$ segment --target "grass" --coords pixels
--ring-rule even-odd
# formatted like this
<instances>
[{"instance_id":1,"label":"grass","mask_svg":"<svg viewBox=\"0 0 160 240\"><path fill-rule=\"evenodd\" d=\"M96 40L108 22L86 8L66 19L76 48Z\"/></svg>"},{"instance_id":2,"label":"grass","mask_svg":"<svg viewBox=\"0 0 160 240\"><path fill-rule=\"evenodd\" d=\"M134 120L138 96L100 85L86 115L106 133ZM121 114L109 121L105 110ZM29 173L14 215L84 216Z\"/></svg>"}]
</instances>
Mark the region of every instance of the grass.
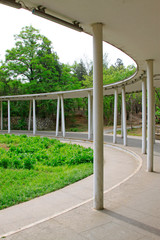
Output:
<instances>
[{"instance_id":1,"label":"grass","mask_svg":"<svg viewBox=\"0 0 160 240\"><path fill-rule=\"evenodd\" d=\"M131 129L127 129L127 134L133 136L142 136L142 128L134 128L134 127ZM121 131L119 130L118 129L117 134L121 134Z\"/></svg>"},{"instance_id":2,"label":"grass","mask_svg":"<svg viewBox=\"0 0 160 240\"><path fill-rule=\"evenodd\" d=\"M18 136L5 134L7 135L0 135L0 152L1 156L0 161L0 209L2 209L31 199L59 189L86 177L93 173L93 150L89 148L87 149L78 145L73 144L62 143L58 140L38 137L28 137L25 135Z\"/></svg>"}]
</instances>

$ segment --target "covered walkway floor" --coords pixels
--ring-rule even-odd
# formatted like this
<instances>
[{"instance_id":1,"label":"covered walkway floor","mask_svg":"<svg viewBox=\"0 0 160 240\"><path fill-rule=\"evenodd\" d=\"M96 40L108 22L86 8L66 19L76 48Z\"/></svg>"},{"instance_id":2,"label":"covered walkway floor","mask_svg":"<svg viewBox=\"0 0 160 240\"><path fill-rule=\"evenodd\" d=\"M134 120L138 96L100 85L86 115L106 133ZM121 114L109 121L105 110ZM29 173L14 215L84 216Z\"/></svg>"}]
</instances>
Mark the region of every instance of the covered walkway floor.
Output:
<instances>
[{"instance_id":1,"label":"covered walkway floor","mask_svg":"<svg viewBox=\"0 0 160 240\"><path fill-rule=\"evenodd\" d=\"M137 137L128 137L128 147L122 147L121 138L118 138L118 144L113 149L110 144L104 144L105 156L105 164L107 160L107 169L104 164L105 180L104 210L100 211L93 210L92 195L92 176L61 190L13 207L0 211L1 220L0 233L1 237L6 233L17 230L18 232L5 238L6 239L18 240L22 239L26 240L35 239L62 239L83 240L96 239L119 240L123 239L136 240L140 239L145 240L156 240L160 239L160 208L159 204L160 198L160 189L159 185L160 175L160 164L159 160L160 152L160 142L156 141L154 150L155 162L154 162L157 172L146 173L146 155L141 155L141 139ZM104 135L104 142L112 142L112 136ZM74 138L78 138L78 133L68 133L69 137ZM77 140L80 144L90 145L91 143L87 141ZM87 139L87 134L79 134L79 138ZM27 226L22 232L17 229ZM53 136L50 132L43 135ZM141 158L143 162L141 165Z\"/></svg>"}]
</instances>

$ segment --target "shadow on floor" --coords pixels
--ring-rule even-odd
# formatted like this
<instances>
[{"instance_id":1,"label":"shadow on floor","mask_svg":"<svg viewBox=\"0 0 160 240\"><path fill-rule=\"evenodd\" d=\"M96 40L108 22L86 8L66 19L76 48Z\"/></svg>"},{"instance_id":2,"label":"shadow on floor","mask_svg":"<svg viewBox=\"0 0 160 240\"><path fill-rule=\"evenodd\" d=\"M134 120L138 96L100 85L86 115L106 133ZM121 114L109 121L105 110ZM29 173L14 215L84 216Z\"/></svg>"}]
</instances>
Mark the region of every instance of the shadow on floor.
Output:
<instances>
[{"instance_id":1,"label":"shadow on floor","mask_svg":"<svg viewBox=\"0 0 160 240\"><path fill-rule=\"evenodd\" d=\"M143 223L134 219L127 217L118 213L114 212L110 210L105 209L102 211L105 215L106 214L114 218L129 224L133 226L137 227L146 231L150 233L154 234L158 236L160 236L160 229L158 229L149 225Z\"/></svg>"}]
</instances>

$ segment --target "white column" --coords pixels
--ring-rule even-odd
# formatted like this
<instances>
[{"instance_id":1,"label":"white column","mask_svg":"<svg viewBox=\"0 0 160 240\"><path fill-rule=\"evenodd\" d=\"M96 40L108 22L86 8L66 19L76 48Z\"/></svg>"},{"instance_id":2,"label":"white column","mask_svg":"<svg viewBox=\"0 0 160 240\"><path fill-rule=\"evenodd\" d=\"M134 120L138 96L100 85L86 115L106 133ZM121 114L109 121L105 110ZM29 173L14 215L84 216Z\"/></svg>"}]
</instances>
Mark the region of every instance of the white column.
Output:
<instances>
[{"instance_id":1,"label":"white column","mask_svg":"<svg viewBox=\"0 0 160 240\"><path fill-rule=\"evenodd\" d=\"M155 87L153 87L153 142L155 145Z\"/></svg>"},{"instance_id":2,"label":"white column","mask_svg":"<svg viewBox=\"0 0 160 240\"><path fill-rule=\"evenodd\" d=\"M10 125L10 100L8 100L8 132L9 134L11 130Z\"/></svg>"},{"instance_id":3,"label":"white column","mask_svg":"<svg viewBox=\"0 0 160 240\"><path fill-rule=\"evenodd\" d=\"M122 107L123 111L122 109L123 117L123 143L125 147L127 144L127 131L126 116L126 102L125 91L125 87L122 87Z\"/></svg>"},{"instance_id":4,"label":"white column","mask_svg":"<svg viewBox=\"0 0 160 240\"><path fill-rule=\"evenodd\" d=\"M92 100L93 100L91 93L92 92L88 92L88 140L91 140L92 135L93 131L93 114L92 113L93 109L92 105L93 106Z\"/></svg>"},{"instance_id":5,"label":"white column","mask_svg":"<svg viewBox=\"0 0 160 240\"><path fill-rule=\"evenodd\" d=\"M59 128L59 122L60 108L60 96L58 96L57 101L57 112L56 125L56 136L58 136Z\"/></svg>"},{"instance_id":6,"label":"white column","mask_svg":"<svg viewBox=\"0 0 160 240\"><path fill-rule=\"evenodd\" d=\"M1 130L3 130L3 102L1 100Z\"/></svg>"},{"instance_id":7,"label":"white column","mask_svg":"<svg viewBox=\"0 0 160 240\"><path fill-rule=\"evenodd\" d=\"M93 136L93 95L91 95L91 136Z\"/></svg>"},{"instance_id":8,"label":"white column","mask_svg":"<svg viewBox=\"0 0 160 240\"><path fill-rule=\"evenodd\" d=\"M123 105L121 105L121 138L123 138Z\"/></svg>"},{"instance_id":9,"label":"white column","mask_svg":"<svg viewBox=\"0 0 160 240\"><path fill-rule=\"evenodd\" d=\"M32 105L32 101L30 99L29 112L28 125L28 131L30 131L31 127L31 113Z\"/></svg>"},{"instance_id":10,"label":"white column","mask_svg":"<svg viewBox=\"0 0 160 240\"><path fill-rule=\"evenodd\" d=\"M118 89L115 89L114 100L114 122L113 137L113 143L115 144L117 141L117 120L118 106Z\"/></svg>"},{"instance_id":11,"label":"white column","mask_svg":"<svg viewBox=\"0 0 160 240\"><path fill-rule=\"evenodd\" d=\"M104 209L103 208L103 60L102 39L102 28L103 28L101 23L96 23L92 25L93 29L93 115L94 123L93 121L94 127L93 129L94 131L93 135L94 139L94 178L93 207L98 210Z\"/></svg>"},{"instance_id":12,"label":"white column","mask_svg":"<svg viewBox=\"0 0 160 240\"><path fill-rule=\"evenodd\" d=\"M147 117L146 108L146 81L145 77L142 81L142 154L146 154L146 115Z\"/></svg>"},{"instance_id":13,"label":"white column","mask_svg":"<svg viewBox=\"0 0 160 240\"><path fill-rule=\"evenodd\" d=\"M36 108L35 99L33 99L33 135L37 134L36 133Z\"/></svg>"},{"instance_id":14,"label":"white column","mask_svg":"<svg viewBox=\"0 0 160 240\"><path fill-rule=\"evenodd\" d=\"M65 137L65 122L64 109L64 100L62 94L61 96L61 124L63 137Z\"/></svg>"},{"instance_id":15,"label":"white column","mask_svg":"<svg viewBox=\"0 0 160 240\"><path fill-rule=\"evenodd\" d=\"M153 170L153 60L147 60L147 85L148 101L148 131L147 152L147 170L148 172L152 172Z\"/></svg>"}]
</instances>

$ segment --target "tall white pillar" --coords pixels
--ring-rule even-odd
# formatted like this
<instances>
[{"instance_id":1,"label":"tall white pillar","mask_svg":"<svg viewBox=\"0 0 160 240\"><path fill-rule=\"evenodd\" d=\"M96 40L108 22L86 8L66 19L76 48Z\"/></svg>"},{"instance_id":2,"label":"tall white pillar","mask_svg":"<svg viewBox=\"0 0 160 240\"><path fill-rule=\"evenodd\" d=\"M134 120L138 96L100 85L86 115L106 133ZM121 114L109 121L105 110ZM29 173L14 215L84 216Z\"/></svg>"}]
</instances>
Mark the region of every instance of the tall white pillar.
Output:
<instances>
[{"instance_id":1,"label":"tall white pillar","mask_svg":"<svg viewBox=\"0 0 160 240\"><path fill-rule=\"evenodd\" d=\"M153 87L153 143L155 143L155 126L156 128L155 119L155 87Z\"/></svg>"},{"instance_id":2,"label":"tall white pillar","mask_svg":"<svg viewBox=\"0 0 160 240\"><path fill-rule=\"evenodd\" d=\"M147 85L148 101L148 131L147 152L147 170L148 172L152 172L153 170L153 60L149 59L151 60L147 60Z\"/></svg>"},{"instance_id":3,"label":"tall white pillar","mask_svg":"<svg viewBox=\"0 0 160 240\"><path fill-rule=\"evenodd\" d=\"M125 147L127 144L127 131L126 116L126 99L125 92L125 88L123 85L122 90L122 107L123 111L122 109L123 117L123 143Z\"/></svg>"},{"instance_id":4,"label":"tall white pillar","mask_svg":"<svg viewBox=\"0 0 160 240\"><path fill-rule=\"evenodd\" d=\"M114 98L114 122L113 137L113 143L115 144L117 141L117 121L118 107L118 89L115 89Z\"/></svg>"},{"instance_id":5,"label":"tall white pillar","mask_svg":"<svg viewBox=\"0 0 160 240\"><path fill-rule=\"evenodd\" d=\"M30 100L29 108L29 112L28 125L28 131L30 131L31 127L31 115L32 105L32 101Z\"/></svg>"},{"instance_id":6,"label":"tall white pillar","mask_svg":"<svg viewBox=\"0 0 160 240\"><path fill-rule=\"evenodd\" d=\"M33 99L33 135L37 134L36 133L36 108L35 99Z\"/></svg>"},{"instance_id":7,"label":"tall white pillar","mask_svg":"<svg viewBox=\"0 0 160 240\"><path fill-rule=\"evenodd\" d=\"M121 138L123 138L123 105L121 105Z\"/></svg>"},{"instance_id":8,"label":"tall white pillar","mask_svg":"<svg viewBox=\"0 0 160 240\"><path fill-rule=\"evenodd\" d=\"M63 137L65 137L65 122L64 109L64 100L62 94L61 96L61 124Z\"/></svg>"},{"instance_id":9,"label":"tall white pillar","mask_svg":"<svg viewBox=\"0 0 160 240\"><path fill-rule=\"evenodd\" d=\"M59 128L59 123L60 109L60 96L58 96L57 101L57 112L56 125L56 136L58 136Z\"/></svg>"},{"instance_id":10,"label":"tall white pillar","mask_svg":"<svg viewBox=\"0 0 160 240\"><path fill-rule=\"evenodd\" d=\"M10 125L10 100L8 100L8 132L9 134L11 130Z\"/></svg>"},{"instance_id":11,"label":"tall white pillar","mask_svg":"<svg viewBox=\"0 0 160 240\"><path fill-rule=\"evenodd\" d=\"M1 130L3 130L3 102L1 100Z\"/></svg>"},{"instance_id":12,"label":"tall white pillar","mask_svg":"<svg viewBox=\"0 0 160 240\"><path fill-rule=\"evenodd\" d=\"M91 95L91 134L93 137L93 95Z\"/></svg>"},{"instance_id":13,"label":"tall white pillar","mask_svg":"<svg viewBox=\"0 0 160 240\"><path fill-rule=\"evenodd\" d=\"M103 208L103 60L102 39L102 29L103 27L101 23L96 23L92 25L93 31L93 109L94 129L93 127L94 133L93 135L94 139L94 178L93 207L98 210L104 209Z\"/></svg>"},{"instance_id":14,"label":"tall white pillar","mask_svg":"<svg viewBox=\"0 0 160 240\"><path fill-rule=\"evenodd\" d=\"M88 140L92 140L91 139L93 132L93 113L92 115L93 108L93 104L92 100L93 102L93 98L90 91L89 93L88 91Z\"/></svg>"},{"instance_id":15,"label":"tall white pillar","mask_svg":"<svg viewBox=\"0 0 160 240\"><path fill-rule=\"evenodd\" d=\"M146 115L147 117L146 108L146 81L145 77L142 81L142 154L146 154Z\"/></svg>"}]
</instances>

